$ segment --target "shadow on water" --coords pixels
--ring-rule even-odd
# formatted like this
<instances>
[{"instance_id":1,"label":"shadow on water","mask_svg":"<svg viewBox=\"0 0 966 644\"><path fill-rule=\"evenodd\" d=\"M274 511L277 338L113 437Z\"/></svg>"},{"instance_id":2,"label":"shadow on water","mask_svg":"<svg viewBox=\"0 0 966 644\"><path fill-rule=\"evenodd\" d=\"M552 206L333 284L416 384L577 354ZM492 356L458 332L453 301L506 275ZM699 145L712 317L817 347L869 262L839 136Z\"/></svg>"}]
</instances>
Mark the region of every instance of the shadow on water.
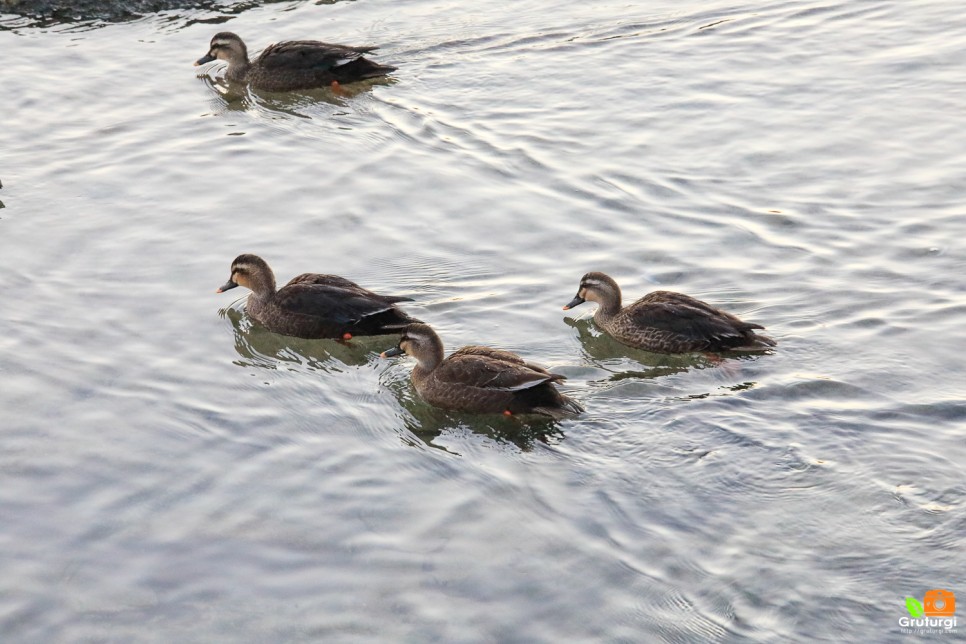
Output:
<instances>
[{"instance_id":1,"label":"shadow on water","mask_svg":"<svg viewBox=\"0 0 966 644\"><path fill-rule=\"evenodd\" d=\"M240 310L229 307L219 311L220 315L230 322L234 338L234 346L241 359L234 363L240 366L254 366L272 370L278 369L286 364L304 366L328 373L343 371L345 367L365 365L373 359L373 343L380 340L367 338L357 339L347 342L325 339L306 339L276 334L253 322Z\"/></svg>"},{"instance_id":2,"label":"shadow on water","mask_svg":"<svg viewBox=\"0 0 966 644\"><path fill-rule=\"evenodd\" d=\"M411 364L401 364L382 373L381 385L393 393L402 408L400 416L408 433L404 440L413 446L412 438L417 439L427 446L457 454L454 450L440 443L438 439L445 434L471 433L489 438L501 444L511 444L523 451L530 451L538 441L547 444L565 438L560 423L544 416L529 414L509 417L497 414L475 414L439 409L424 402L415 391L410 380Z\"/></svg>"},{"instance_id":3,"label":"shadow on water","mask_svg":"<svg viewBox=\"0 0 966 644\"><path fill-rule=\"evenodd\" d=\"M17 0L0 0L0 13L19 15L29 20L26 24L19 22L13 27L43 27L69 23L98 21L105 22L120 22L138 19L157 12L175 10L209 10L215 14L205 18L191 20L186 24L203 23L218 24L226 22L246 11L263 5L278 4L298 5L303 3L290 0L248 0L230 3L206 0ZM313 0L316 5L334 4L343 0ZM12 28L0 24L0 30Z\"/></svg>"}]
</instances>

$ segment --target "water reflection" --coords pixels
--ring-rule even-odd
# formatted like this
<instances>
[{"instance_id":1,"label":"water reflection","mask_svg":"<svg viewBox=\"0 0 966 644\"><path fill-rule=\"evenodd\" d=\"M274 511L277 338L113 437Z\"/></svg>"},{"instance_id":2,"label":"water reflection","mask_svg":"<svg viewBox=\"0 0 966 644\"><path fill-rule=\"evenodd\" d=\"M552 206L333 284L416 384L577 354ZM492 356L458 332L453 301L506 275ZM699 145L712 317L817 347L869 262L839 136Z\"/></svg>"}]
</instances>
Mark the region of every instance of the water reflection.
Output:
<instances>
[{"instance_id":1,"label":"water reflection","mask_svg":"<svg viewBox=\"0 0 966 644\"><path fill-rule=\"evenodd\" d=\"M229 307L219 311L220 315L230 322L234 338L234 346L241 359L234 363L240 366L255 366L273 370L284 364L304 366L324 372L342 372L346 366L363 366L375 358L371 342L386 342L385 338L361 338L346 342L338 340L306 339L276 334L251 321L243 311Z\"/></svg>"},{"instance_id":2,"label":"water reflection","mask_svg":"<svg viewBox=\"0 0 966 644\"><path fill-rule=\"evenodd\" d=\"M685 372L692 368L706 368L718 364L715 358L702 354L662 354L649 352L626 346L599 330L593 323L591 317L579 319L564 317L564 323L577 330L585 358L596 365L612 373L609 380L616 381L629 378L655 378ZM641 365L643 369L614 372L614 367L625 364L627 357Z\"/></svg>"},{"instance_id":3,"label":"water reflection","mask_svg":"<svg viewBox=\"0 0 966 644\"><path fill-rule=\"evenodd\" d=\"M368 92L376 85L392 85L395 81L389 78L373 79L343 85L337 90L322 88L285 92L271 92L253 89L246 83L232 82L221 76L200 72L199 76L220 100L222 111L237 111L262 110L310 120L313 116L304 112L321 103L343 108L347 106L349 100Z\"/></svg>"},{"instance_id":4,"label":"water reflection","mask_svg":"<svg viewBox=\"0 0 966 644\"><path fill-rule=\"evenodd\" d=\"M749 381L736 384L722 386L715 390L706 392L690 394L679 398L681 400L702 400L717 396L726 396L752 389L756 387L758 383L754 381Z\"/></svg>"}]
</instances>

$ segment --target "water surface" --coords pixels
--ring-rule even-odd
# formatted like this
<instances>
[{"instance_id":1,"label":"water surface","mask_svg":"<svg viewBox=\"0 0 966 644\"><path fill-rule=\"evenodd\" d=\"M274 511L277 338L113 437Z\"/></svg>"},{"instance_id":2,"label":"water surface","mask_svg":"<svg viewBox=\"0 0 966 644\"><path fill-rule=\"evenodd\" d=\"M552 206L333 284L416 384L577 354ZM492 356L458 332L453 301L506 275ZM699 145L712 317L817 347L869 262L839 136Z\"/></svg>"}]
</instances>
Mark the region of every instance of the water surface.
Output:
<instances>
[{"instance_id":1,"label":"water surface","mask_svg":"<svg viewBox=\"0 0 966 644\"><path fill-rule=\"evenodd\" d=\"M6 641L781 641L796 640L899 641L906 598L936 587L964 593L966 398L960 349L966 339L962 195L966 182L966 117L963 110L966 20L957 4L878 2L494 2L360 0L334 3L250 3L169 9L130 20L43 20L1 13L0 244L0 629ZM279 337L250 323L235 292L214 294L240 252L262 254L283 281L302 271L336 272L378 291L411 296L408 312L435 325L449 348L477 342L510 349L568 376L566 390L588 408L580 419L554 424L466 416L427 408L408 384L411 361L378 359L395 338L363 338L346 344ZM628 350L595 330L588 305L562 313L586 270L608 271L632 299L658 287L686 292L765 325L780 345L773 354L717 362L702 356L669 357ZM255 49L287 37L382 45L376 60L400 67L390 82L357 87L344 97L322 90L289 95L232 94L192 64L221 29L235 30Z\"/></svg>"}]
</instances>

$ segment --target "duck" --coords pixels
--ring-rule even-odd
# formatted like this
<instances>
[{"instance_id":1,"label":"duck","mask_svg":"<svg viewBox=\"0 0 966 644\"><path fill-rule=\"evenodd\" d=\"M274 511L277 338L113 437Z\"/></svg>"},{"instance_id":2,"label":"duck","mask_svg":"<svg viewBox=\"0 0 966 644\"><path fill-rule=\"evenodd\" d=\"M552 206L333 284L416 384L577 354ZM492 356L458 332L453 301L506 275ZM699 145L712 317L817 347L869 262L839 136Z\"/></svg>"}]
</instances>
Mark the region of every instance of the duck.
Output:
<instances>
[{"instance_id":1,"label":"duck","mask_svg":"<svg viewBox=\"0 0 966 644\"><path fill-rule=\"evenodd\" d=\"M396 303L413 300L407 297L380 295L368 290L345 278L335 275L307 273L296 276L280 289L276 289L275 276L269 264L259 256L252 254L241 254L232 261L230 279L215 292L221 293L241 285L251 290L246 306L247 315L274 333L310 339L327 338L351 339L356 336L388 335L398 333L408 325L419 321L396 307Z\"/></svg>"},{"instance_id":2,"label":"duck","mask_svg":"<svg viewBox=\"0 0 966 644\"><path fill-rule=\"evenodd\" d=\"M562 310L568 310L587 301L596 302L598 307L594 315L594 322L608 334L627 346L656 353L670 354L695 352L760 351L778 345L774 339L754 333L758 329L765 329L761 325L742 321L738 317L714 307L707 303L684 294L661 290L652 292L623 308L621 289L613 278L601 272L589 272L581 278L577 294Z\"/></svg>"},{"instance_id":3,"label":"duck","mask_svg":"<svg viewBox=\"0 0 966 644\"><path fill-rule=\"evenodd\" d=\"M208 53L193 63L198 66L220 59L228 62L226 76L229 81L246 82L255 89L276 92L300 90L324 87L336 88L342 84L384 76L398 68L376 63L362 56L378 48L373 46L354 47L309 40L279 42L266 47L254 61L250 61L245 43L239 36L231 32L219 32L211 39Z\"/></svg>"},{"instance_id":4,"label":"duck","mask_svg":"<svg viewBox=\"0 0 966 644\"><path fill-rule=\"evenodd\" d=\"M575 401L559 392L554 383L565 380L564 376L552 373L540 366L528 362L512 352L481 346L468 346L461 348L444 358L444 346L438 334L428 325L421 323L407 325L401 335L398 345L381 353L381 357L386 358L406 354L414 358L417 363L412 372L411 379L418 393L427 403L443 409L475 413L501 413L508 416L516 414L537 414L560 420L576 416L585 410Z\"/></svg>"}]
</instances>

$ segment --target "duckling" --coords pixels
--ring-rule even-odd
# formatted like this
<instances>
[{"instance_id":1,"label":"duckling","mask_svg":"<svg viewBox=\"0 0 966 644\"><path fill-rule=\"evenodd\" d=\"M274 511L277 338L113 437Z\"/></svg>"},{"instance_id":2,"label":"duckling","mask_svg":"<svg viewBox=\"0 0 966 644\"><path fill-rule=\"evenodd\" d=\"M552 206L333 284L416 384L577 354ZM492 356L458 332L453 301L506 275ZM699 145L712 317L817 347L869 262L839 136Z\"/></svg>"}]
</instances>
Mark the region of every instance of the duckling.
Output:
<instances>
[{"instance_id":1,"label":"duckling","mask_svg":"<svg viewBox=\"0 0 966 644\"><path fill-rule=\"evenodd\" d=\"M362 56L378 48L373 46L353 47L316 41L287 41L269 45L253 62L249 61L246 45L238 35L230 32L220 32L211 39L209 52L195 62L195 67L219 59L228 61L226 76L230 81L247 82L255 89L279 92L333 86L386 75L398 68L391 66L378 64Z\"/></svg>"},{"instance_id":2,"label":"duckling","mask_svg":"<svg viewBox=\"0 0 966 644\"><path fill-rule=\"evenodd\" d=\"M428 325L417 323L406 327L397 346L382 353L381 357L385 358L405 353L418 360L410 378L421 397L431 405L445 409L477 413L503 413L507 415L522 413L540 414L559 420L579 414L584 410L578 403L560 393L552 383L564 380L564 376L553 374L542 367L527 362L512 352L480 346L463 347L444 359L444 346L436 332Z\"/></svg>"},{"instance_id":3,"label":"duckling","mask_svg":"<svg viewBox=\"0 0 966 644\"><path fill-rule=\"evenodd\" d=\"M246 311L255 320L273 332L304 338L336 338L349 339L354 336L397 334L409 324L419 322L396 307L395 303L412 300L406 297L378 295L341 276L307 273L299 275L277 291L274 272L263 258L250 254L241 254L232 262L230 279L215 292L220 293L243 285L252 291L247 300Z\"/></svg>"},{"instance_id":4,"label":"duckling","mask_svg":"<svg viewBox=\"0 0 966 644\"><path fill-rule=\"evenodd\" d=\"M778 345L773 339L754 333L753 329L764 329L761 325L744 322L735 316L687 295L668 291L654 291L622 309L620 288L612 278L602 272L591 272L582 276L577 294L562 310L568 310L586 301L599 303L594 319L598 326L621 343L636 348L658 353L716 352L729 350L750 351L762 350Z\"/></svg>"}]
</instances>

